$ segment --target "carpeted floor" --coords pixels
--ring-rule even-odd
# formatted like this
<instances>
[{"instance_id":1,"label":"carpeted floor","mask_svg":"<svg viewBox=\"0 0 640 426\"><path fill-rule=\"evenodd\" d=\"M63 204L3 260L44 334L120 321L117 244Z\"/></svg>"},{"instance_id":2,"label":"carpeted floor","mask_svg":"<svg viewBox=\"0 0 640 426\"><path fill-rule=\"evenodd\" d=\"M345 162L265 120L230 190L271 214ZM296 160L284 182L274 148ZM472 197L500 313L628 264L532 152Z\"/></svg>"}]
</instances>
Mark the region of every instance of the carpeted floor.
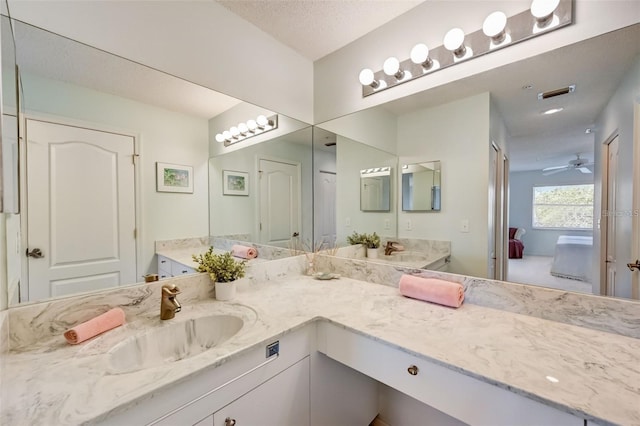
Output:
<instances>
[{"instance_id":1,"label":"carpeted floor","mask_svg":"<svg viewBox=\"0 0 640 426\"><path fill-rule=\"evenodd\" d=\"M556 277L550 274L553 257L541 256L529 256L525 255L522 259L509 259L508 273L508 277L507 281L519 283L536 285L569 291L592 294L592 284L586 282Z\"/></svg>"}]
</instances>

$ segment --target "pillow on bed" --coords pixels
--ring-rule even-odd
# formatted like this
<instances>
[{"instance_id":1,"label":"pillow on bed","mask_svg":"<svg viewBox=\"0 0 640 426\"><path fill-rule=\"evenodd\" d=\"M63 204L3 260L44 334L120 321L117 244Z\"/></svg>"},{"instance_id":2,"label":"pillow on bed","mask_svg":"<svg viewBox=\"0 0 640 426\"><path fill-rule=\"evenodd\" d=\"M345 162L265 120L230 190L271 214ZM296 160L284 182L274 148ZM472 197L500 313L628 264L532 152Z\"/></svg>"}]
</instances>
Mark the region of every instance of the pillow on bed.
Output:
<instances>
[{"instance_id":1,"label":"pillow on bed","mask_svg":"<svg viewBox=\"0 0 640 426\"><path fill-rule=\"evenodd\" d=\"M517 228L517 229L514 236L515 239L521 240L522 234L523 236L526 232L527 231L523 228Z\"/></svg>"}]
</instances>

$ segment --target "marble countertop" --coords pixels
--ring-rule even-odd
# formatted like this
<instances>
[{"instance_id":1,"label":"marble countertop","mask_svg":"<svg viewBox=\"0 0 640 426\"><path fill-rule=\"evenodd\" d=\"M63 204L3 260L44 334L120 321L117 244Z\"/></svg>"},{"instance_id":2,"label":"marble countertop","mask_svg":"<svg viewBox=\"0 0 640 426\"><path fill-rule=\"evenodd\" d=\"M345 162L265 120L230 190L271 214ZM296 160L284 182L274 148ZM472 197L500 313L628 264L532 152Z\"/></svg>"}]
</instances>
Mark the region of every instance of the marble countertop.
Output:
<instances>
[{"instance_id":1,"label":"marble countertop","mask_svg":"<svg viewBox=\"0 0 640 426\"><path fill-rule=\"evenodd\" d=\"M156 251L156 254L162 256L166 257L171 260L197 270L198 264L192 260L192 255L198 255L206 253L210 246L200 246L198 247L174 248L167 248ZM267 259L263 259L259 257L258 258L247 260L250 263L258 263L267 261ZM214 254L222 254L228 251L225 250L214 248ZM238 262L245 259L237 258Z\"/></svg>"},{"instance_id":2,"label":"marble countertop","mask_svg":"<svg viewBox=\"0 0 640 426\"><path fill-rule=\"evenodd\" d=\"M182 301L183 311L177 315L176 320L219 312L238 311L245 321L245 327L229 341L199 355L173 363L171 368L157 367L126 374L112 375L107 373L104 350L131 333L160 322L155 311L127 319L127 325L81 345L69 346L60 334L17 349L3 357L1 424L64 424L93 423L148 396L153 392L206 368L223 364L231 358L258 347L261 343L317 320L328 320L335 324L449 368L581 417L603 424L640 425L640 340L465 303L457 310L402 297L396 288L344 278L324 282L303 276L286 276L281 279L239 286L237 298L231 303L204 298ZM557 384L546 380L547 375L558 378ZM196 276L179 278L184 283Z\"/></svg>"}]
</instances>

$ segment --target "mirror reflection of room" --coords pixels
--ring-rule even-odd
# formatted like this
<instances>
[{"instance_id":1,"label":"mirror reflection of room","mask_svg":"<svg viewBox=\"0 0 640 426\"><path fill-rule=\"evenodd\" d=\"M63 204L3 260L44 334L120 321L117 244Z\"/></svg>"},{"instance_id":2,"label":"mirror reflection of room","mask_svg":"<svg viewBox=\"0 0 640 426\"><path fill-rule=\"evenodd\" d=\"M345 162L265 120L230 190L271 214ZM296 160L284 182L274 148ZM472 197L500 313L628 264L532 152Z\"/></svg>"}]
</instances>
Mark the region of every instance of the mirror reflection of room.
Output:
<instances>
[{"instance_id":1,"label":"mirror reflection of room","mask_svg":"<svg viewBox=\"0 0 640 426\"><path fill-rule=\"evenodd\" d=\"M441 208L441 173L439 161L411 164L406 164L402 165L402 211L439 211Z\"/></svg>"}]
</instances>

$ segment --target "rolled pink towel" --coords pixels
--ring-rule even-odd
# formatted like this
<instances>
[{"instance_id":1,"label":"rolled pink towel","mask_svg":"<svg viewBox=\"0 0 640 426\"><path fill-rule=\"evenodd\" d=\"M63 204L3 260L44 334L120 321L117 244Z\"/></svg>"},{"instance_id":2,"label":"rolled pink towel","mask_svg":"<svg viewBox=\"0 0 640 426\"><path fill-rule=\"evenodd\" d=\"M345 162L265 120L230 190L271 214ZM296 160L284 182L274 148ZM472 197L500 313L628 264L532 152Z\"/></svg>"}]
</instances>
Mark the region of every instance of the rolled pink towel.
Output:
<instances>
[{"instance_id":1,"label":"rolled pink towel","mask_svg":"<svg viewBox=\"0 0 640 426\"><path fill-rule=\"evenodd\" d=\"M114 308L94 318L76 326L68 330L63 334L68 343L73 344L77 344L121 325L125 322L125 312L120 308Z\"/></svg>"},{"instance_id":2,"label":"rolled pink towel","mask_svg":"<svg viewBox=\"0 0 640 426\"><path fill-rule=\"evenodd\" d=\"M433 278L426 278L410 275L403 275L400 280L399 285L400 292L403 296L435 303L456 308L460 307L464 299L464 289L461 284Z\"/></svg>"},{"instance_id":3,"label":"rolled pink towel","mask_svg":"<svg viewBox=\"0 0 640 426\"><path fill-rule=\"evenodd\" d=\"M256 258L258 254L256 249L253 247L241 245L233 245L231 250L231 254L236 257L247 259L252 259Z\"/></svg>"}]
</instances>

